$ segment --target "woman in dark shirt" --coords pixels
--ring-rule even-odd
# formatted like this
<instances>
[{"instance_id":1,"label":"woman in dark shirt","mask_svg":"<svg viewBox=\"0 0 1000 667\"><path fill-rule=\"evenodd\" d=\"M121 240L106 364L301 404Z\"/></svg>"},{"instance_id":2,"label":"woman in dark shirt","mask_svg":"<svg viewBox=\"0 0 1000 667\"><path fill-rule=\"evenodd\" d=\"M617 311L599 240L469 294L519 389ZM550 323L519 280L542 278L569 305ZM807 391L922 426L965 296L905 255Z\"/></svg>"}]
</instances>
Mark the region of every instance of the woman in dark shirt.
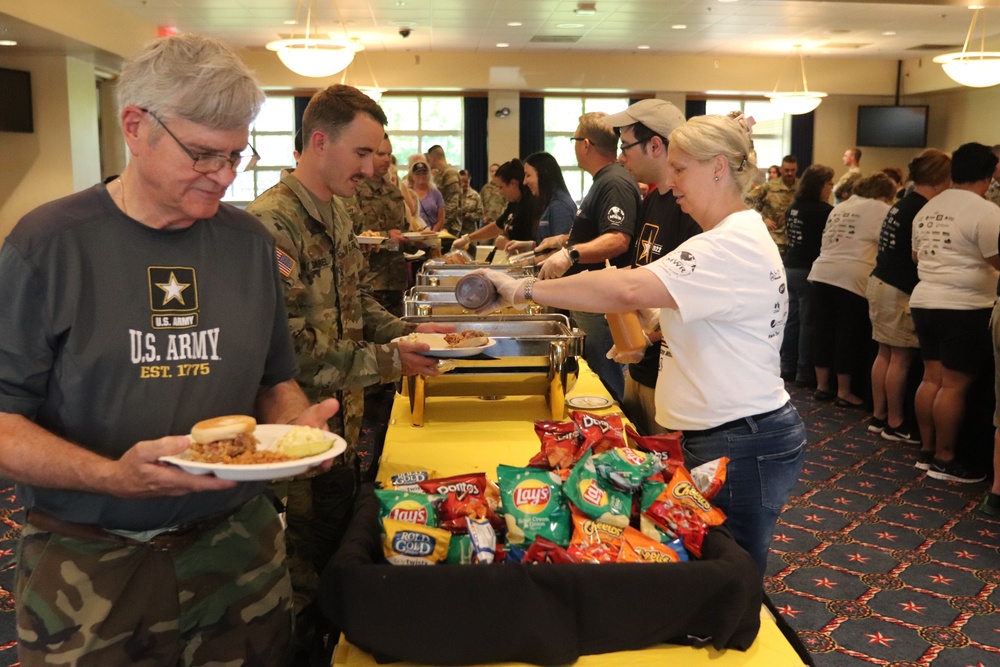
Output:
<instances>
[{"instance_id":1,"label":"woman in dark shirt","mask_svg":"<svg viewBox=\"0 0 1000 667\"><path fill-rule=\"evenodd\" d=\"M498 249L503 249L508 240L526 241L533 240L537 223L536 199L524 183L525 171L522 162L516 158L500 166L494 178L500 187L502 193L509 203L497 220L469 234L463 235L452 244L452 249L465 249L470 243L485 241L499 236L496 245Z\"/></svg>"},{"instance_id":2,"label":"woman in dark shirt","mask_svg":"<svg viewBox=\"0 0 1000 667\"><path fill-rule=\"evenodd\" d=\"M908 371L919 344L909 306L909 297L918 281L917 267L912 254L912 223L918 212L927 202L950 186L951 158L937 149L927 149L914 158L907 167L914 188L889 210L880 233L877 260L866 291L873 336L879 347L872 369L873 417L867 429L887 440L915 443L920 440L914 425L905 426L905 395Z\"/></svg>"},{"instance_id":3,"label":"woman in dark shirt","mask_svg":"<svg viewBox=\"0 0 1000 667\"><path fill-rule=\"evenodd\" d=\"M807 278L813 263L820 253L823 230L832 207L828 202L833 186L833 169L824 165L814 164L806 169L800 180L795 199L786 212L785 220L788 243L783 259L786 273L789 295L789 310L781 350L781 374L784 379L793 380L801 386L812 386L815 382L812 346L812 326L810 314L811 288Z\"/></svg>"}]
</instances>

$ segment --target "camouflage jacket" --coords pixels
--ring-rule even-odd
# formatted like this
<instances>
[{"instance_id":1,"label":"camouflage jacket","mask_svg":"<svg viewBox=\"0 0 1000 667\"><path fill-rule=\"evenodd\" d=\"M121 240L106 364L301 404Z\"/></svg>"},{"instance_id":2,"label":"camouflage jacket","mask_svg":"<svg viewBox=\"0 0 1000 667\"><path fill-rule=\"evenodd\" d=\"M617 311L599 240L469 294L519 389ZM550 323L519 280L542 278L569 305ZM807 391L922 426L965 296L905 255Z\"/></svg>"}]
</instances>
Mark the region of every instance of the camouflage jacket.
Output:
<instances>
[{"instance_id":1,"label":"camouflage jacket","mask_svg":"<svg viewBox=\"0 0 1000 667\"><path fill-rule=\"evenodd\" d=\"M461 230L462 234L468 234L473 232L478 229L483 217L483 205L478 192L474 189L470 187L462 190L461 206L462 226Z\"/></svg>"},{"instance_id":2,"label":"camouflage jacket","mask_svg":"<svg viewBox=\"0 0 1000 667\"><path fill-rule=\"evenodd\" d=\"M484 185L480 193L482 204L484 208L484 216L488 222L492 222L499 218L506 208L508 202L502 194L498 185L491 180Z\"/></svg>"},{"instance_id":3,"label":"camouflage jacket","mask_svg":"<svg viewBox=\"0 0 1000 667\"><path fill-rule=\"evenodd\" d=\"M457 236L461 234L462 224L461 206L462 192L458 172L450 165L446 165L440 172L435 175L435 182L442 195L445 202L445 216L444 229Z\"/></svg>"},{"instance_id":4,"label":"camouflage jacket","mask_svg":"<svg viewBox=\"0 0 1000 667\"><path fill-rule=\"evenodd\" d=\"M288 171L282 171L280 182L260 195L246 210L257 216L276 239L276 258L283 285L290 326L300 370L298 381L311 401L335 396L342 406L329 423L331 430L344 436L348 443L347 462L353 462L363 413L365 386L395 381L401 377L402 367L397 345L389 343L393 338L415 330L415 325L405 323L384 310L374 298L366 280L366 263L355 236L345 207L337 197L328 203L314 196Z\"/></svg>"},{"instance_id":5,"label":"camouflage jacket","mask_svg":"<svg viewBox=\"0 0 1000 667\"><path fill-rule=\"evenodd\" d=\"M390 230L409 231L409 225L406 219L405 202L400 189L378 177L365 179L357 188L355 197L343 199L351 216L355 233L359 234L363 231L378 231L387 237ZM406 290L408 276L402 247L399 243L387 241L366 254L369 268L368 281L373 290Z\"/></svg>"},{"instance_id":6,"label":"camouflage jacket","mask_svg":"<svg viewBox=\"0 0 1000 667\"><path fill-rule=\"evenodd\" d=\"M782 179L778 178L766 183L761 187L751 193L747 204L759 212L763 218L769 218L777 223L777 228L769 231L772 238L779 247L787 247L787 239L784 220L786 211L793 201L798 184L798 179L790 186L786 185Z\"/></svg>"}]
</instances>

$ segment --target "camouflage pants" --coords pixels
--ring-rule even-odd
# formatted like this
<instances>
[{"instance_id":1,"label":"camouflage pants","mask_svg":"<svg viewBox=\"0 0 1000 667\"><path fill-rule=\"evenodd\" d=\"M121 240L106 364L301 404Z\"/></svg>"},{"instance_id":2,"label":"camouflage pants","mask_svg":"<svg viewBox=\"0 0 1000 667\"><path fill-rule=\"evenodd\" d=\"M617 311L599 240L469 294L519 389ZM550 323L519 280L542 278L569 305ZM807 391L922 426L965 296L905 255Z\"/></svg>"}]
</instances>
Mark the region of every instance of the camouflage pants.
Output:
<instances>
[{"instance_id":1,"label":"camouflage pants","mask_svg":"<svg viewBox=\"0 0 1000 667\"><path fill-rule=\"evenodd\" d=\"M284 534L274 508L263 496L257 496L229 517L177 549L158 550L146 545L126 545L121 539L88 540L45 532L27 522L18 549L16 592L19 660L24 667L40 665L89 667L136 666L160 667L208 665L219 666L259 665L284 667L289 664L292 627L291 588L285 564Z\"/></svg>"}]
</instances>

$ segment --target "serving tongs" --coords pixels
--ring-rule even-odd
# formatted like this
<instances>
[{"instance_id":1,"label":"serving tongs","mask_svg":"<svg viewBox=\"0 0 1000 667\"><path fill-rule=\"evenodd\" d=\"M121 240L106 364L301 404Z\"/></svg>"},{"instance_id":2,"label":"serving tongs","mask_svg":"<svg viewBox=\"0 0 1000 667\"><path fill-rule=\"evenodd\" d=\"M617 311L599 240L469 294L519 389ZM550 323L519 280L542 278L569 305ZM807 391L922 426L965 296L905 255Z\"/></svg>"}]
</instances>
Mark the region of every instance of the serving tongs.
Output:
<instances>
[{"instance_id":1,"label":"serving tongs","mask_svg":"<svg viewBox=\"0 0 1000 667\"><path fill-rule=\"evenodd\" d=\"M534 250L519 253L508 257L508 262L511 264L525 264L532 263L536 255L536 251Z\"/></svg>"}]
</instances>

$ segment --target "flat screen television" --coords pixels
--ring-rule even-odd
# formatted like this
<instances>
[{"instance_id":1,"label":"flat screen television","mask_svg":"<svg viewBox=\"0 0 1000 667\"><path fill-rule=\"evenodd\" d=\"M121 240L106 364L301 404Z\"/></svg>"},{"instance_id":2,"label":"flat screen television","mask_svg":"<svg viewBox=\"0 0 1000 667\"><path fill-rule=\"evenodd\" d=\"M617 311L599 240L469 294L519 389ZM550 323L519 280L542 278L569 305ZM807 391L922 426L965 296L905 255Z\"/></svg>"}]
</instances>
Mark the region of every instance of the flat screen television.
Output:
<instances>
[{"instance_id":1,"label":"flat screen television","mask_svg":"<svg viewBox=\"0 0 1000 667\"><path fill-rule=\"evenodd\" d=\"M860 146L898 148L925 148L927 143L927 126L928 106L914 105L910 106L859 106L858 112L856 144Z\"/></svg>"},{"instance_id":2,"label":"flat screen television","mask_svg":"<svg viewBox=\"0 0 1000 667\"><path fill-rule=\"evenodd\" d=\"M3 100L0 104L0 132L10 132L33 133L33 113L30 72L0 68L0 89Z\"/></svg>"}]
</instances>

